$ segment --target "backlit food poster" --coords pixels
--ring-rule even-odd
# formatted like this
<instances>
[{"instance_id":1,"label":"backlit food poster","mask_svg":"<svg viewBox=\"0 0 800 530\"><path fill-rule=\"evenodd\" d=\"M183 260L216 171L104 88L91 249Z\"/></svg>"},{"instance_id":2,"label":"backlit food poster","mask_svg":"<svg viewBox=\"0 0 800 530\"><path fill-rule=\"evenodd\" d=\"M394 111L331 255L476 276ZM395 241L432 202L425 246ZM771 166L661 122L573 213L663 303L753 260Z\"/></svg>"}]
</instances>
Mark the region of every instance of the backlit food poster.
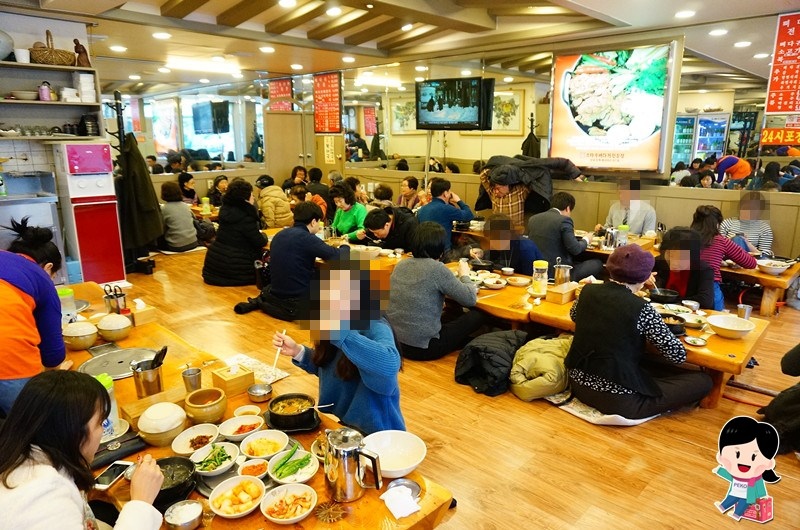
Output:
<instances>
[{"instance_id":1,"label":"backlit food poster","mask_svg":"<svg viewBox=\"0 0 800 530\"><path fill-rule=\"evenodd\" d=\"M270 80L268 84L268 88L269 110L274 111L293 111L293 104L291 100L293 97L293 82L290 77L285 79Z\"/></svg>"},{"instance_id":2,"label":"backlit food poster","mask_svg":"<svg viewBox=\"0 0 800 530\"><path fill-rule=\"evenodd\" d=\"M662 147L662 132L668 112L670 45L661 45L556 57L554 63L550 156L567 158L580 167L643 170L660 170L659 157Z\"/></svg>"},{"instance_id":3,"label":"backlit food poster","mask_svg":"<svg viewBox=\"0 0 800 530\"><path fill-rule=\"evenodd\" d=\"M342 99L341 76L341 72L331 72L333 73L315 74L313 78L314 122L315 133L342 133Z\"/></svg>"},{"instance_id":4,"label":"backlit food poster","mask_svg":"<svg viewBox=\"0 0 800 530\"><path fill-rule=\"evenodd\" d=\"M768 87L765 114L787 114L800 112L800 13L793 13L779 16L775 43Z\"/></svg>"},{"instance_id":5,"label":"backlit food poster","mask_svg":"<svg viewBox=\"0 0 800 530\"><path fill-rule=\"evenodd\" d=\"M373 136L377 134L376 111L375 107L364 107L363 111L364 119L364 134L367 136Z\"/></svg>"}]
</instances>

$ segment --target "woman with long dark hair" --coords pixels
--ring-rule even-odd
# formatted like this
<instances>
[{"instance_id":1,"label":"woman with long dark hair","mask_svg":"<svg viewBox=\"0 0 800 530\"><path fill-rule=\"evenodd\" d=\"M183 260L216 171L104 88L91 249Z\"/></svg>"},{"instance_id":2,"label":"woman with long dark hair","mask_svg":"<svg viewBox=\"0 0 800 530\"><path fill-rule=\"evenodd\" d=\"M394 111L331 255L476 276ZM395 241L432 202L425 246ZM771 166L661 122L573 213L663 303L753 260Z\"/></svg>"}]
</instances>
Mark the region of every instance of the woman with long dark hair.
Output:
<instances>
[{"instance_id":1,"label":"woman with long dark hair","mask_svg":"<svg viewBox=\"0 0 800 530\"><path fill-rule=\"evenodd\" d=\"M0 510L3 528L76 530L97 529L99 525L85 498L94 485L94 477L89 465L98 449L103 430L102 423L109 413L111 405L107 390L93 377L84 373L58 370L39 374L26 383L0 431ZM162 519L161 515L152 505L163 481L162 472L149 454L139 462L130 484L130 500L121 511L114 529L136 530L159 529Z\"/></svg>"},{"instance_id":2,"label":"woman with long dark hair","mask_svg":"<svg viewBox=\"0 0 800 530\"><path fill-rule=\"evenodd\" d=\"M701 238L699 233L686 227L675 227L664 234L660 249L660 255L655 261L654 271L656 287L678 291L682 300L692 300L698 302L703 309L711 309L714 305L714 280L713 271L710 266L701 260Z\"/></svg>"},{"instance_id":3,"label":"woman with long dark hair","mask_svg":"<svg viewBox=\"0 0 800 530\"><path fill-rule=\"evenodd\" d=\"M9 229L17 235L7 251L0 251L0 352L0 412L7 414L20 391L28 380L45 369L59 368L65 360L65 347L61 332L61 306L52 276L61 269L62 255L52 240L53 232L47 228L28 226L28 216L18 222L12 219Z\"/></svg>"},{"instance_id":4,"label":"woman with long dark hair","mask_svg":"<svg viewBox=\"0 0 800 530\"><path fill-rule=\"evenodd\" d=\"M696 210L693 216L691 228L700 234L702 245L700 259L709 265L714 272L714 310L724 310L724 297L720 285L722 279L720 269L723 260L731 260L743 268L752 269L757 267L756 259L732 241L720 234L720 226L723 220L722 212L716 207L709 205L701 205Z\"/></svg>"},{"instance_id":5,"label":"woman with long dark hair","mask_svg":"<svg viewBox=\"0 0 800 530\"><path fill-rule=\"evenodd\" d=\"M302 346L286 334L275 332L272 345L281 349L281 354L291 356L294 364L319 377L319 399L321 403L334 403L329 410L345 424L354 427L367 434L383 430L405 430L405 423L400 409L398 373L401 368L401 356L389 323L380 316L381 294L380 289L370 289L370 270L360 270L358 263L335 261L321 271L319 282L312 286L312 298L318 298L319 308L309 323L314 347Z\"/></svg>"},{"instance_id":6,"label":"woman with long dark hair","mask_svg":"<svg viewBox=\"0 0 800 530\"><path fill-rule=\"evenodd\" d=\"M237 286L252 285L256 283L256 274L253 261L260 260L268 240L260 230L260 223L257 210L254 205L253 188L251 184L243 179L237 178L232 180L223 198L223 205L219 212L217 236L209 248L203 266L202 275L206 284L222 286Z\"/></svg>"}]
</instances>

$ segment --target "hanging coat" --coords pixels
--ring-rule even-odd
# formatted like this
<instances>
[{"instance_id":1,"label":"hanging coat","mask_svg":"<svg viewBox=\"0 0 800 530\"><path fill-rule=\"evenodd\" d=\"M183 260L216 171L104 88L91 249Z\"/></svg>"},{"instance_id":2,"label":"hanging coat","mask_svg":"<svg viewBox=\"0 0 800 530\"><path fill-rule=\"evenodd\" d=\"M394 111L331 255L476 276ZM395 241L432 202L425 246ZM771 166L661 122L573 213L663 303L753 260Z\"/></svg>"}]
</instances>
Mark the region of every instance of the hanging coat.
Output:
<instances>
[{"instance_id":1,"label":"hanging coat","mask_svg":"<svg viewBox=\"0 0 800 530\"><path fill-rule=\"evenodd\" d=\"M121 152L118 161L122 170L122 177L117 180L116 184L121 235L124 249L137 249L145 246L154 241L164 233L164 224L161 209L151 179L149 168L139 150L135 134L127 133L121 147Z\"/></svg>"}]
</instances>

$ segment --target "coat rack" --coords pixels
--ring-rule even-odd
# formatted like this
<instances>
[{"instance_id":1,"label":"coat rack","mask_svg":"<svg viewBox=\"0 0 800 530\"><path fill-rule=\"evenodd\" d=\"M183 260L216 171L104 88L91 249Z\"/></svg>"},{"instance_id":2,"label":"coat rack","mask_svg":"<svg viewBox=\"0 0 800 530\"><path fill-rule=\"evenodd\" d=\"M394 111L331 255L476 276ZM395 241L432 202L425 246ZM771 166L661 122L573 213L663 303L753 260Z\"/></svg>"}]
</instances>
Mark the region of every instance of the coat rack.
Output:
<instances>
[{"instance_id":1,"label":"coat rack","mask_svg":"<svg viewBox=\"0 0 800 530\"><path fill-rule=\"evenodd\" d=\"M125 107L122 104L122 97L120 91L114 91L114 104L106 102L105 104L115 112L117 123L117 132L111 132L106 129L106 133L118 139L118 145L112 147L119 152L121 152L124 136L124 130L123 111Z\"/></svg>"}]
</instances>

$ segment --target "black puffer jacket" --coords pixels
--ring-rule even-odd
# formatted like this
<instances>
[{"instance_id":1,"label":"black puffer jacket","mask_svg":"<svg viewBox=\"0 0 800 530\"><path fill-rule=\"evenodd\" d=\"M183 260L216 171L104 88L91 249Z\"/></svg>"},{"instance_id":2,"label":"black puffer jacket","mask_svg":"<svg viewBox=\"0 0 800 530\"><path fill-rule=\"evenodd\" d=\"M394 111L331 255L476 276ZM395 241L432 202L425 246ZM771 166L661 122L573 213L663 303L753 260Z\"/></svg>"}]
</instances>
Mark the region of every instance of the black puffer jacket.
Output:
<instances>
[{"instance_id":1,"label":"black puffer jacket","mask_svg":"<svg viewBox=\"0 0 800 530\"><path fill-rule=\"evenodd\" d=\"M252 285L256 283L254 261L261 258L263 250L268 238L259 230L258 212L253 205L244 202L240 204L226 204L221 207L218 220L219 226L216 238L208 250L203 267L202 275L206 284L221 286L235 286Z\"/></svg>"},{"instance_id":2,"label":"black puffer jacket","mask_svg":"<svg viewBox=\"0 0 800 530\"><path fill-rule=\"evenodd\" d=\"M477 392L492 396L500 395L509 389L509 377L515 353L527 341L527 333L520 331L503 331L487 333L474 339L464 347L458 357L455 369L455 378L456 382L469 385Z\"/></svg>"}]
</instances>

